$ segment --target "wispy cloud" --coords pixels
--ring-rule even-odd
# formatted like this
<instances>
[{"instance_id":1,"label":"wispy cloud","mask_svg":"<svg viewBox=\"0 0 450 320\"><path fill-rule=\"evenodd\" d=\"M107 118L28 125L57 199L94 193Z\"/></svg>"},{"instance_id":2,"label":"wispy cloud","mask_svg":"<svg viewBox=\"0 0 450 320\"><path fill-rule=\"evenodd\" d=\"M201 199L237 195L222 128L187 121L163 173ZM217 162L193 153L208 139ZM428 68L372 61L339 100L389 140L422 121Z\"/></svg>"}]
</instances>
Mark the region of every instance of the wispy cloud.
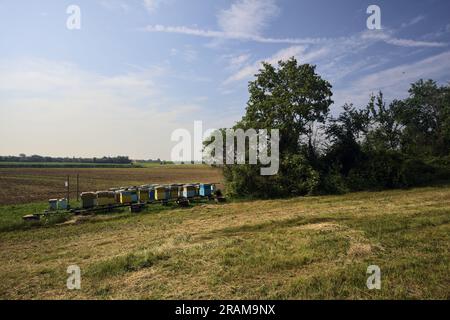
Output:
<instances>
[{"instance_id":1,"label":"wispy cloud","mask_svg":"<svg viewBox=\"0 0 450 320\"><path fill-rule=\"evenodd\" d=\"M184 26L175 26L153 25L149 25L144 28L144 31L151 32L157 32L181 34L210 38L224 39L233 40L239 40L252 41L264 43L294 44L312 44L326 41L326 38L304 38L300 39L296 38L273 38L250 34L238 32L234 33L222 31L210 30L195 28Z\"/></svg>"},{"instance_id":2,"label":"wispy cloud","mask_svg":"<svg viewBox=\"0 0 450 320\"><path fill-rule=\"evenodd\" d=\"M401 26L403 28L405 28L416 24L424 20L425 20L426 17L423 15L419 15L415 17L414 18L407 22L402 23Z\"/></svg>"},{"instance_id":3,"label":"wispy cloud","mask_svg":"<svg viewBox=\"0 0 450 320\"><path fill-rule=\"evenodd\" d=\"M261 67L263 61L274 65L280 60L285 60L291 57L295 57L300 63L310 63L319 65L320 72L331 81L337 81L350 74L356 72L361 72L369 68L375 68L387 61L366 55L358 55L366 50L372 45L381 41L390 44L402 47L442 47L447 45L445 43L435 42L428 42L403 39L398 39L392 36L389 31L365 31L351 36L333 39L328 39L322 42L315 42L314 44L296 45L288 47L278 51L273 55L245 65L235 72L224 81L223 85L228 85L234 82L250 79Z\"/></svg>"},{"instance_id":4,"label":"wispy cloud","mask_svg":"<svg viewBox=\"0 0 450 320\"><path fill-rule=\"evenodd\" d=\"M237 72L225 80L224 84L229 84L229 83L246 79L254 75L262 66L262 62L264 61L271 64L276 64L280 60L285 60L291 57L296 57L305 52L306 47L302 46L293 46L281 50L276 53L272 56L262 60L246 66L242 68Z\"/></svg>"},{"instance_id":5,"label":"wispy cloud","mask_svg":"<svg viewBox=\"0 0 450 320\"><path fill-rule=\"evenodd\" d=\"M232 6L228 9L220 11L218 18L218 23L223 32L230 34L243 34L256 36L260 35L264 28L268 26L269 22L279 14L280 10L274 0L240 0L230 5Z\"/></svg>"},{"instance_id":6,"label":"wispy cloud","mask_svg":"<svg viewBox=\"0 0 450 320\"><path fill-rule=\"evenodd\" d=\"M331 38L271 38L258 35L243 33L235 33L220 31L208 30L183 26L175 26L149 25L143 29L148 32L158 32L182 34L210 38L234 40L254 41L262 43L285 44L301 45L327 43L338 41L346 41L349 37ZM388 33L380 30L375 31L371 30L366 32L361 33L364 37L385 42L392 45L404 47L443 47L448 45L442 42L428 41L420 41L409 39L403 39L394 37Z\"/></svg>"},{"instance_id":7,"label":"wispy cloud","mask_svg":"<svg viewBox=\"0 0 450 320\"><path fill-rule=\"evenodd\" d=\"M384 41L386 43L393 45L404 47L444 47L448 45L447 43L432 41L426 41L407 39L403 39L394 37L390 32L379 30L376 31L369 31L362 33L362 37L366 39L372 39Z\"/></svg>"},{"instance_id":8,"label":"wispy cloud","mask_svg":"<svg viewBox=\"0 0 450 320\"><path fill-rule=\"evenodd\" d=\"M128 12L130 11L130 7L129 4L126 3L126 1L120 0L101 0L100 3L100 5L107 9L112 10L120 10L124 12Z\"/></svg>"},{"instance_id":9,"label":"wispy cloud","mask_svg":"<svg viewBox=\"0 0 450 320\"><path fill-rule=\"evenodd\" d=\"M172 48L170 51L170 55L174 57L176 56L180 56L185 61L191 63L197 60L198 58L198 52L193 47L189 45L185 45L182 49Z\"/></svg>"},{"instance_id":10,"label":"wispy cloud","mask_svg":"<svg viewBox=\"0 0 450 320\"><path fill-rule=\"evenodd\" d=\"M227 59L228 57L228 64L231 69L241 68L244 65L250 60L251 56L251 54L249 53L243 53L245 54L234 55L226 57Z\"/></svg>"},{"instance_id":11,"label":"wispy cloud","mask_svg":"<svg viewBox=\"0 0 450 320\"><path fill-rule=\"evenodd\" d=\"M146 9L149 13L154 13L158 8L162 2L164 0L143 0L143 4Z\"/></svg>"},{"instance_id":12,"label":"wispy cloud","mask_svg":"<svg viewBox=\"0 0 450 320\"><path fill-rule=\"evenodd\" d=\"M336 38L296 38L286 37L277 38L264 36L263 32L272 20L280 14L281 10L276 4L275 0L238 0L231 5L228 9L221 10L217 16L218 22L219 30L212 30L186 26L148 25L143 29L148 32L156 32L180 34L201 37L226 40L231 40L250 41L264 43L299 45L316 44L339 41L347 41L346 37ZM390 32L382 31L373 31L369 32L362 32L361 35L393 45L404 47L441 47L447 44L438 42L419 41L411 39L395 38ZM419 15L401 26L406 27L417 23L426 18L422 15ZM153 10L161 0L145 0L149 9Z\"/></svg>"},{"instance_id":13,"label":"wispy cloud","mask_svg":"<svg viewBox=\"0 0 450 320\"><path fill-rule=\"evenodd\" d=\"M421 60L410 64L404 64L360 77L355 79L344 87L334 88L334 99L336 107L340 107L346 102L352 102L359 106L366 104L370 95L381 90L388 99L399 98L406 95L410 84L422 78L446 82L450 81L450 66L447 61L450 61L450 50Z\"/></svg>"}]
</instances>

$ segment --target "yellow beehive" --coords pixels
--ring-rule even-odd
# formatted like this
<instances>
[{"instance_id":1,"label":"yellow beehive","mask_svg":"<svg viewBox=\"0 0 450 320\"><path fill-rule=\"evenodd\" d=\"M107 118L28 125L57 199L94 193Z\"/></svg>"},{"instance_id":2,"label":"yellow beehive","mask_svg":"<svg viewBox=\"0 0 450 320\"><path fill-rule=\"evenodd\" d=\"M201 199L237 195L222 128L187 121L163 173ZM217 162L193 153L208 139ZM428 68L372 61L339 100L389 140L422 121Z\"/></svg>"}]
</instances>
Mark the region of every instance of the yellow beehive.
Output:
<instances>
[{"instance_id":1,"label":"yellow beehive","mask_svg":"<svg viewBox=\"0 0 450 320\"><path fill-rule=\"evenodd\" d=\"M139 188L138 193L139 202L148 202L150 200L149 195L149 189L147 188Z\"/></svg>"},{"instance_id":2,"label":"yellow beehive","mask_svg":"<svg viewBox=\"0 0 450 320\"><path fill-rule=\"evenodd\" d=\"M132 192L131 192L127 190L121 190L120 193L120 203L124 204L131 203L132 203Z\"/></svg>"},{"instance_id":3,"label":"yellow beehive","mask_svg":"<svg viewBox=\"0 0 450 320\"><path fill-rule=\"evenodd\" d=\"M155 188L155 200L167 200L168 198L168 189L164 186L158 186L156 187Z\"/></svg>"},{"instance_id":4,"label":"yellow beehive","mask_svg":"<svg viewBox=\"0 0 450 320\"><path fill-rule=\"evenodd\" d=\"M171 184L169 188L170 192L170 198L172 199L176 199L180 196L179 193L180 189L180 185L176 184Z\"/></svg>"},{"instance_id":5,"label":"yellow beehive","mask_svg":"<svg viewBox=\"0 0 450 320\"><path fill-rule=\"evenodd\" d=\"M116 200L115 199L115 193L111 191L98 191L97 193L96 191L97 199L97 205L100 206L112 205L115 204Z\"/></svg>"}]
</instances>

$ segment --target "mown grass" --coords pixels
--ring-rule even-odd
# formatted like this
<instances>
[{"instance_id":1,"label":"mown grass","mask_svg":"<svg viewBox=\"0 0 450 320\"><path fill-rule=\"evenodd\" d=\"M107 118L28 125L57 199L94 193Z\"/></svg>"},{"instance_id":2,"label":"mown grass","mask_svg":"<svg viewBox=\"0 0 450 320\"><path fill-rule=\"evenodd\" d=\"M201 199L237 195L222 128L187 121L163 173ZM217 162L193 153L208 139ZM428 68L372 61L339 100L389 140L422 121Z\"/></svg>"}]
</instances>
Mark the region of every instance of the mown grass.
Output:
<instances>
[{"instance_id":1,"label":"mown grass","mask_svg":"<svg viewBox=\"0 0 450 320\"><path fill-rule=\"evenodd\" d=\"M220 205L205 203L184 209L159 206L151 207L140 214L132 214L126 211L72 219L63 224L36 228L0 232L0 297L10 299L36 298L127 299L170 299L174 298L219 299L449 299L450 186L405 190L354 193L338 196L324 196L262 201L242 201ZM66 290L66 268L72 264L79 265L82 271L82 289L73 291ZM382 272L382 290L367 290L367 266L377 264ZM2 208L2 216L10 210Z\"/></svg>"},{"instance_id":2,"label":"mown grass","mask_svg":"<svg viewBox=\"0 0 450 320\"><path fill-rule=\"evenodd\" d=\"M98 278L103 279L108 277L115 276L123 274L127 272L132 272L137 271L141 269L148 268L152 266L159 260L167 259L169 257L163 254L158 254L145 250L141 252L132 253L120 256L115 257L111 259L97 263L93 265L88 269L88 273Z\"/></svg>"}]
</instances>

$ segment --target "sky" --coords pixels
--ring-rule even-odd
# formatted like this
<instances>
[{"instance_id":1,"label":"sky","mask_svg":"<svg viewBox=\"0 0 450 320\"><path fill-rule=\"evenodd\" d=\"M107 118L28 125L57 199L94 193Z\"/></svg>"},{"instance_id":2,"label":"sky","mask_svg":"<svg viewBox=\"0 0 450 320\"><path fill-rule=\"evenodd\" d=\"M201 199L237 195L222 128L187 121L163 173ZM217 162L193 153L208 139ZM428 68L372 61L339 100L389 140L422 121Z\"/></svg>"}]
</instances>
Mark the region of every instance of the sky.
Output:
<instances>
[{"instance_id":1,"label":"sky","mask_svg":"<svg viewBox=\"0 0 450 320\"><path fill-rule=\"evenodd\" d=\"M294 56L301 63L310 63L317 66L317 72L333 86L332 114L337 114L345 102L364 107L372 93L382 90L387 100L406 97L410 84L421 78L431 78L442 84L450 82L450 0L405 1L321 0L94 0L50 1L0 0L0 155L34 154L56 156L81 156L85 157L127 155L134 159L170 159L171 150L176 143L170 139L174 129L184 128L193 133L195 119L203 122L203 129L230 127L244 115L248 94L247 85L264 61L272 63ZM369 30L366 23L368 5L379 5L381 12L381 30ZM73 15L66 10L71 4L80 8L80 29L67 29L67 20Z\"/></svg>"}]
</instances>

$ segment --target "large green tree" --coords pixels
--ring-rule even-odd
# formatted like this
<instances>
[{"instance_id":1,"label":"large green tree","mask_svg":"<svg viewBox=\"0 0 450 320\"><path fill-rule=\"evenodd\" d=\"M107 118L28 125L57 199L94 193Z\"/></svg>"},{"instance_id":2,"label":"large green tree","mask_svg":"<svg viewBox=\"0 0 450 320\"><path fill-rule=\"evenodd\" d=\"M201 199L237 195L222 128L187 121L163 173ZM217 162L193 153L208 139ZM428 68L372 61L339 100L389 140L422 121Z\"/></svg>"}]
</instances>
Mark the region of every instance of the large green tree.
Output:
<instances>
[{"instance_id":1,"label":"large green tree","mask_svg":"<svg viewBox=\"0 0 450 320\"><path fill-rule=\"evenodd\" d=\"M237 123L236 128L249 129L278 129L280 133L279 151L280 157L280 167L277 175L264 177L259 175L258 167L249 165L233 165L225 166L224 174L231 192L239 195L274 196L311 193L318 186L319 175L313 166L317 151L314 142L314 129L326 120L332 100L331 84L322 78L315 72L315 66L307 64L299 64L294 57L286 61L280 61L276 67L264 62L254 81L249 82L249 91L250 95L245 114L241 121Z\"/></svg>"},{"instance_id":2,"label":"large green tree","mask_svg":"<svg viewBox=\"0 0 450 320\"><path fill-rule=\"evenodd\" d=\"M301 138L305 136L309 148L313 147L313 136L315 124L324 122L329 111L329 107L333 103L330 83L319 76L315 71L315 66L308 64L299 64L294 57L286 61L280 61L277 68L267 63L263 63L263 67L256 76L256 80L249 82L249 90L250 96L244 116L241 123L245 127L279 129L281 134L280 147L280 153L299 153L304 145Z\"/></svg>"},{"instance_id":3,"label":"large green tree","mask_svg":"<svg viewBox=\"0 0 450 320\"><path fill-rule=\"evenodd\" d=\"M425 155L441 156L450 154L450 86L438 86L436 82L431 80L426 81L420 80L411 85L408 98L395 102L395 106L397 110L398 120L404 127L404 132L402 136L402 141L405 151L418 156Z\"/></svg>"}]
</instances>

